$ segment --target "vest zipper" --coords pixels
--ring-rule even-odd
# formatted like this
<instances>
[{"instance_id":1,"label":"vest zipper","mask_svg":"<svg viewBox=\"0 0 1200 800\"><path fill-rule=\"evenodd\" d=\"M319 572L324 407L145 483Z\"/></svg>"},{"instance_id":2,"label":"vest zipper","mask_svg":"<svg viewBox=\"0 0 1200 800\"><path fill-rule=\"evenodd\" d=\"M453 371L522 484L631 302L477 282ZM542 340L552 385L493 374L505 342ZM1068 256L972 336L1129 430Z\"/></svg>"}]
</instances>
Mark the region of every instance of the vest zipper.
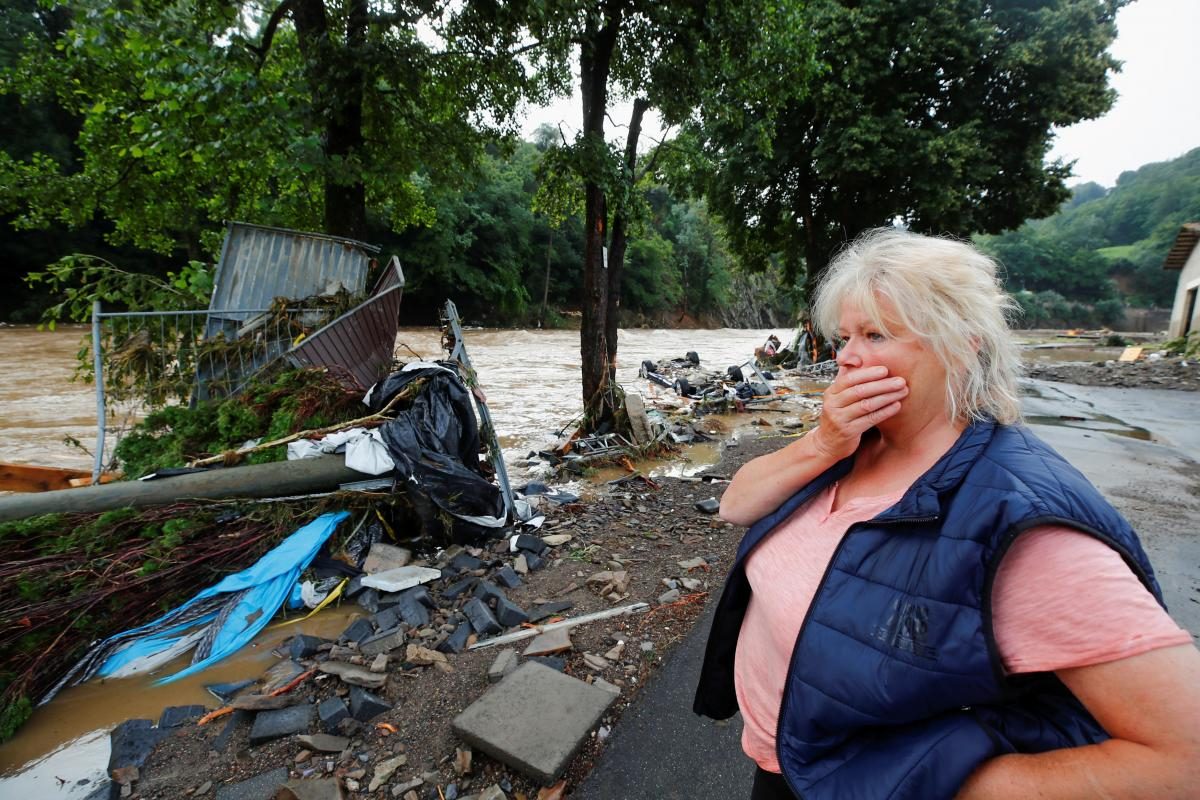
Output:
<instances>
[{"instance_id":1,"label":"vest zipper","mask_svg":"<svg viewBox=\"0 0 1200 800\"><path fill-rule=\"evenodd\" d=\"M814 593L796 637L790 657L776 727L776 754L785 783L797 800L802 798L792 784L785 770L781 750L781 732L789 696L788 690L796 662L796 654L801 639L811 617L813 609L841 550L846 541L856 528L869 523L873 526L907 523L924 523L937 521L939 517L936 515L927 517L899 518L858 522L851 525L836 546Z\"/></svg>"}]
</instances>

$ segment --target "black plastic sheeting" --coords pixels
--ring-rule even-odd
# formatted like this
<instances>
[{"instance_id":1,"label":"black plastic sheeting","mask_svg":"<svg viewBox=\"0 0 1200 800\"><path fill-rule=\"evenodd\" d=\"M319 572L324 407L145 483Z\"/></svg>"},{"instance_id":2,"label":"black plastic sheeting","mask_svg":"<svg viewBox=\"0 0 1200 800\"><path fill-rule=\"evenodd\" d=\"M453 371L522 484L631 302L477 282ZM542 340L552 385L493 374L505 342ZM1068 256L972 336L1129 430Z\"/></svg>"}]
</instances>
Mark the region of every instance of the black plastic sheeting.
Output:
<instances>
[{"instance_id":1,"label":"black plastic sheeting","mask_svg":"<svg viewBox=\"0 0 1200 800\"><path fill-rule=\"evenodd\" d=\"M504 536L504 525L489 525L469 520L463 517L504 520L506 515L501 491L481 469L478 423L468 390L453 367L429 367L394 373L375 386L370 395L370 409L377 413L400 391L414 381L425 380L425 386L409 405L381 427L381 435L396 466L396 473L406 480L406 492L427 533L443 531L457 544L471 543L482 538Z\"/></svg>"}]
</instances>

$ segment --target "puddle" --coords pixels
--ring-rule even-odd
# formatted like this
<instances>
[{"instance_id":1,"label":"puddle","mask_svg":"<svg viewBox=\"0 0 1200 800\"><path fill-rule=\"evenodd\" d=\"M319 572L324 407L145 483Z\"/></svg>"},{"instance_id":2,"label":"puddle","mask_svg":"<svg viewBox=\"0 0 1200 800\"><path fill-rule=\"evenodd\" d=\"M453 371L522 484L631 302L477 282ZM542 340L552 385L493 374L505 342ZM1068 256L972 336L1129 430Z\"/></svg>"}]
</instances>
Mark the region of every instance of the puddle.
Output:
<instances>
[{"instance_id":1,"label":"puddle","mask_svg":"<svg viewBox=\"0 0 1200 800\"><path fill-rule=\"evenodd\" d=\"M152 681L188 666L190 655L181 656L154 674L121 679L95 680L63 691L50 703L36 710L14 739L0 746L0 797L69 800L86 797L104 777L109 755L109 731L123 720L135 718L158 719L164 707L197 704L216 709L218 701L202 687L207 684L257 678L278 660L270 651L299 631L334 640L356 616L367 616L364 610L352 602L337 607L326 609L307 621L280 628L268 628L238 653L200 673L164 686L154 686Z\"/></svg>"},{"instance_id":2,"label":"puddle","mask_svg":"<svg viewBox=\"0 0 1200 800\"><path fill-rule=\"evenodd\" d=\"M1090 418L1067 416L1050 416L1026 415L1024 419L1027 423L1079 429L1113 434L1146 441L1153 441L1153 436L1148 429L1130 425L1116 418L1104 415L1100 415Z\"/></svg>"}]
</instances>

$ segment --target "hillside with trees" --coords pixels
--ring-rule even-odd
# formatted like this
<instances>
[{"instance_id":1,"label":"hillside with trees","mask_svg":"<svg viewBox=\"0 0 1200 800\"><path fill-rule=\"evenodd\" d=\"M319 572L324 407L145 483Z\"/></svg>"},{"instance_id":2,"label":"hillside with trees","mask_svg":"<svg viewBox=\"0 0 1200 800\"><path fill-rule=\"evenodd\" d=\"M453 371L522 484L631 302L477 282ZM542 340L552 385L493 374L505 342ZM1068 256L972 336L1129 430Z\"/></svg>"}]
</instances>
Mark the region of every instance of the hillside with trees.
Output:
<instances>
[{"instance_id":1,"label":"hillside with trees","mask_svg":"<svg viewBox=\"0 0 1200 800\"><path fill-rule=\"evenodd\" d=\"M979 245L999 259L1006 269L1009 291L1026 293L1025 304L1030 303L1030 295L1042 295L1042 300L1026 307L1027 316L1038 314L1057 304L1059 313L1047 314L1047 320L1063 317L1063 304L1091 304L1101 313L1096 322L1105 323L1122 307L1169 307L1173 299L1177 273L1163 270L1162 263L1182 223L1200 219L1200 147L1174 160L1149 164L1121 174L1113 188L1087 183L1073 187L1071 198L1051 217L1029 221L1016 230L999 235L978 237Z\"/></svg>"}]
</instances>

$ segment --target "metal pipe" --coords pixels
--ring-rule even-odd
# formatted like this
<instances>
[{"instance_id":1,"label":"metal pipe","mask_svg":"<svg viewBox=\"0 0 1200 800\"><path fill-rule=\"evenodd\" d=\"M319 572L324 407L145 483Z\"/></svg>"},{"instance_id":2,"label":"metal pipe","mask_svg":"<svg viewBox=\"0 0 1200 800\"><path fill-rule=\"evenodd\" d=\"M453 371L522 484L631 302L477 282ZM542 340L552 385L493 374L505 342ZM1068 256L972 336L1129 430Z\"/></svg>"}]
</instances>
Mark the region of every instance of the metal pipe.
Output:
<instances>
[{"instance_id":1,"label":"metal pipe","mask_svg":"<svg viewBox=\"0 0 1200 800\"><path fill-rule=\"evenodd\" d=\"M103 468L106 427L106 416L103 369L102 363L101 322L101 300L94 300L92 318L92 338L93 360L97 413L97 439L94 456L94 463L92 475L92 485L98 485Z\"/></svg>"}]
</instances>

